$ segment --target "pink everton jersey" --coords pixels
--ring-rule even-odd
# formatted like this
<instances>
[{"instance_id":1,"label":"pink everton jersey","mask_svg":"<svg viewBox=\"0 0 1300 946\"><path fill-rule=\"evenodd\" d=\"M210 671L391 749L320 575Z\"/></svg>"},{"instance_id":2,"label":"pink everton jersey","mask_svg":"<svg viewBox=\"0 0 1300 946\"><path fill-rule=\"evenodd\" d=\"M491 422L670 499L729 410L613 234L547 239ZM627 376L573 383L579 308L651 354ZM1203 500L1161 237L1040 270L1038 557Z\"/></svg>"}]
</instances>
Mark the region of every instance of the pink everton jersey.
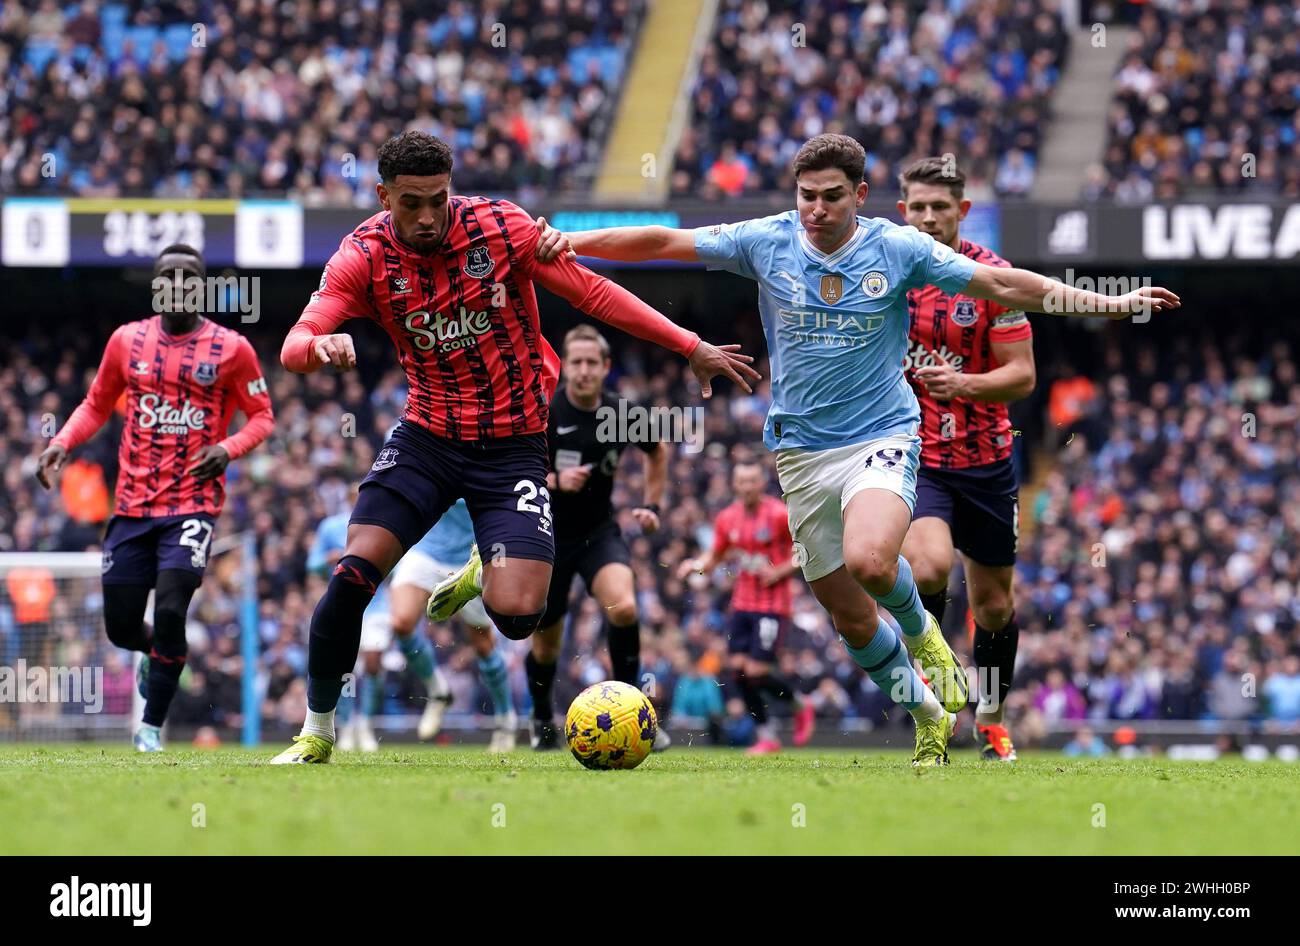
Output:
<instances>
[{"instance_id":1,"label":"pink everton jersey","mask_svg":"<svg viewBox=\"0 0 1300 946\"><path fill-rule=\"evenodd\" d=\"M934 351L960 372L985 373L999 366L990 346L995 342L1013 342L1033 337L1025 312L1009 310L993 301L948 294L932 284L908 293L910 320L909 349L905 362L906 375L921 406L922 466L938 468L964 468L990 464L1011 455L1012 441L1007 407L1003 403L956 398L949 401L938 402L914 376L914 369L936 363L930 352ZM959 252L981 264L998 267L1012 265L984 247L962 239Z\"/></svg>"},{"instance_id":2,"label":"pink everton jersey","mask_svg":"<svg viewBox=\"0 0 1300 946\"><path fill-rule=\"evenodd\" d=\"M787 508L781 500L765 494L754 511L747 510L741 501L735 501L719 512L715 520L713 550L716 555L732 558L737 569L732 594L732 608L736 611L756 612L788 616L791 612L792 594L790 578L781 579L771 586L763 585L759 571L766 565L780 566L790 563L793 553L793 540L789 529Z\"/></svg>"},{"instance_id":3,"label":"pink everton jersey","mask_svg":"<svg viewBox=\"0 0 1300 946\"><path fill-rule=\"evenodd\" d=\"M410 390L404 418L440 436L461 440L483 440L545 431L548 406L559 377L559 359L542 334L533 281L596 317L688 356L699 337L674 325L626 291L566 258L540 264L534 256L538 238L533 219L511 202L480 197L451 197L448 203L449 224L442 244L432 253L421 253L400 238L387 211L371 216L344 239L324 270L319 287L285 341L280 360L290 371L313 371L322 366L312 350L316 337L335 333L342 323L353 316L375 320L393 340Z\"/></svg>"},{"instance_id":4,"label":"pink everton jersey","mask_svg":"<svg viewBox=\"0 0 1300 946\"><path fill-rule=\"evenodd\" d=\"M252 346L241 334L201 317L197 328L183 336L172 336L163 331L161 315L120 326L111 336L90 391L54 440L70 451L88 439L106 422L120 396L125 392L125 424L119 447L115 514L127 516L154 517L198 513L219 515L224 501L224 476L201 481L188 473L202 447L220 444L234 460L249 451L272 431L273 417L267 386ZM236 409L243 410L249 420L236 434L226 436Z\"/></svg>"}]
</instances>

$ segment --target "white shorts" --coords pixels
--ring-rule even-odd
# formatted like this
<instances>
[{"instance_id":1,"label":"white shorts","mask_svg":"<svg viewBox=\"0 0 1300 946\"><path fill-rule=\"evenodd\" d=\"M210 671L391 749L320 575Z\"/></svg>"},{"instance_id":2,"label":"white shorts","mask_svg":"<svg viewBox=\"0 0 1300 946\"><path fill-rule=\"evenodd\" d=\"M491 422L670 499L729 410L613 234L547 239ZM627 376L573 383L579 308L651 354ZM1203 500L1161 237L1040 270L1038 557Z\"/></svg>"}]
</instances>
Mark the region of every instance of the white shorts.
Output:
<instances>
[{"instance_id":1,"label":"white shorts","mask_svg":"<svg viewBox=\"0 0 1300 946\"><path fill-rule=\"evenodd\" d=\"M437 561L420 551L412 549L403 556L392 573L391 585L395 588L401 585L411 585L431 593L435 586L461 568L463 563L451 565ZM477 628L493 626L483 607L482 599L477 597L464 606L456 616L469 625Z\"/></svg>"},{"instance_id":2,"label":"white shorts","mask_svg":"<svg viewBox=\"0 0 1300 946\"><path fill-rule=\"evenodd\" d=\"M392 644L392 628L391 617L387 611L363 617L360 647L361 652L377 651L381 653L386 652Z\"/></svg>"},{"instance_id":3,"label":"white shorts","mask_svg":"<svg viewBox=\"0 0 1300 946\"><path fill-rule=\"evenodd\" d=\"M911 510L915 508L917 475L921 451L920 437L900 434L862 443L816 451L794 448L779 450L776 454L778 475L788 509L790 529L795 543L795 555L808 582L824 577L843 565L844 510L855 495L863 489L881 488L899 495Z\"/></svg>"}]
</instances>

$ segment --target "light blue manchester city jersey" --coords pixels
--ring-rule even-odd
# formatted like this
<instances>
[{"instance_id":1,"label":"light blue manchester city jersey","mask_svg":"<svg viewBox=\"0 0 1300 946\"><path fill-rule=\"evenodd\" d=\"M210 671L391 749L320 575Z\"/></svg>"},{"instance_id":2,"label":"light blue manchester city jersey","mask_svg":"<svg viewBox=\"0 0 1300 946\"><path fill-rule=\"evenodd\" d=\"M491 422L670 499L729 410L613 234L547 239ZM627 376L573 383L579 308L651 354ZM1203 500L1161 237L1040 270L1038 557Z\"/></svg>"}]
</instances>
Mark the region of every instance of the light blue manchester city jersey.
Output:
<instances>
[{"instance_id":1,"label":"light blue manchester city jersey","mask_svg":"<svg viewBox=\"0 0 1300 946\"><path fill-rule=\"evenodd\" d=\"M811 244L795 210L772 216L694 230L697 255L713 269L725 269L758 282L759 308L770 356L773 402L764 427L764 444L771 450L793 447L816 450L838 447L901 433L915 434L920 420L919 406L902 370L909 330L908 289L932 284L953 295L965 289L978 264L911 226L901 226L881 218L858 217L856 230L846 244L828 256Z\"/></svg>"}]
</instances>

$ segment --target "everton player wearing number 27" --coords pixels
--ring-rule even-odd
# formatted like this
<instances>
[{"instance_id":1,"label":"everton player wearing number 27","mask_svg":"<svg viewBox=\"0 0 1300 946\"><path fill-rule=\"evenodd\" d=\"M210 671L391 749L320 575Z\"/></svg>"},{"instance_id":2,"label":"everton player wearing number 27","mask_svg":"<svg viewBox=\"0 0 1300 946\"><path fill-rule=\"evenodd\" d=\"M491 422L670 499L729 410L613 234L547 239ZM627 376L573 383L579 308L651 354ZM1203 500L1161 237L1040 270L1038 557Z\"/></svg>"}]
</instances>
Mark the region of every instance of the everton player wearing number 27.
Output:
<instances>
[{"instance_id":1,"label":"everton player wearing number 27","mask_svg":"<svg viewBox=\"0 0 1300 946\"><path fill-rule=\"evenodd\" d=\"M144 652L137 682L145 702L143 721L133 738L138 751L161 751L160 732L187 657L185 622L190 600L202 581L214 524L223 507L225 467L269 436L274 423L267 387L254 350L244 337L172 302L188 295L185 283L205 276L204 259L191 246L171 245L155 261L153 288L162 313L118 328L110 338L91 389L38 460L37 478L47 490L69 453L103 427L121 394L126 393L125 422L119 449L119 475L114 512L104 538L103 607L107 636L118 647ZM243 410L248 422L235 434L226 435L236 409ZM153 628L143 622L150 590L155 592Z\"/></svg>"},{"instance_id":2,"label":"everton player wearing number 27","mask_svg":"<svg viewBox=\"0 0 1300 946\"><path fill-rule=\"evenodd\" d=\"M415 130L386 141L379 151L377 195L383 208L344 238L280 355L285 368L297 372L356 367L352 338L336 330L350 317L374 319L388 333L399 353L409 388L407 410L362 482L349 524L346 547L312 619L309 644L307 720L293 745L272 760L277 764L327 762L334 744L334 711L347 673L358 655L363 612L386 574L459 497L466 500L478 548L491 550L493 567L467 569L466 584L480 585L485 611L505 636L522 640L536 629L542 617L554 556L554 535L547 486L547 409L558 379L559 359L542 336L533 282L540 283L584 312L687 357L707 397L711 378L722 373L749 390L744 377L758 377L737 346L714 347L680 328L621 288L567 259L545 264L534 258L538 235L534 220L509 201L451 195L452 153L444 141Z\"/></svg>"}]
</instances>

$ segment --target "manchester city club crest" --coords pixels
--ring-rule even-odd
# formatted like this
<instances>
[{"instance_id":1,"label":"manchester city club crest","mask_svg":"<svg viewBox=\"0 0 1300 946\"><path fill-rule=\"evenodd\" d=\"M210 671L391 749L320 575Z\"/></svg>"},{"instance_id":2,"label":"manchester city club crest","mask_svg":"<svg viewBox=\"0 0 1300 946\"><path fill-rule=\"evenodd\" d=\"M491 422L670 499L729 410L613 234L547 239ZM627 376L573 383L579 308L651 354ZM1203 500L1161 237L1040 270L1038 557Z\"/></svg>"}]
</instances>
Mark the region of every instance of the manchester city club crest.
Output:
<instances>
[{"instance_id":1,"label":"manchester city club crest","mask_svg":"<svg viewBox=\"0 0 1300 946\"><path fill-rule=\"evenodd\" d=\"M391 468L395 466L397 457L399 452L397 448L391 447L384 447L380 451L371 467L371 472L377 472Z\"/></svg>"},{"instance_id":2,"label":"manchester city club crest","mask_svg":"<svg viewBox=\"0 0 1300 946\"><path fill-rule=\"evenodd\" d=\"M472 278L484 278L492 272L495 264L486 245L470 249L466 252L464 272Z\"/></svg>"},{"instance_id":3,"label":"manchester city club crest","mask_svg":"<svg viewBox=\"0 0 1300 946\"><path fill-rule=\"evenodd\" d=\"M978 318L978 313L974 300L961 300L956 303L953 311L952 318L953 323L959 326L967 327L974 324Z\"/></svg>"},{"instance_id":4,"label":"manchester city club crest","mask_svg":"<svg viewBox=\"0 0 1300 946\"><path fill-rule=\"evenodd\" d=\"M203 362L197 364L193 373L194 380L201 385L208 386L216 382L219 364L215 362Z\"/></svg>"},{"instance_id":5,"label":"manchester city club crest","mask_svg":"<svg viewBox=\"0 0 1300 946\"><path fill-rule=\"evenodd\" d=\"M871 271L864 276L862 282L862 289L868 297L878 298L884 295L889 289L889 282L886 276L878 271Z\"/></svg>"}]
</instances>

